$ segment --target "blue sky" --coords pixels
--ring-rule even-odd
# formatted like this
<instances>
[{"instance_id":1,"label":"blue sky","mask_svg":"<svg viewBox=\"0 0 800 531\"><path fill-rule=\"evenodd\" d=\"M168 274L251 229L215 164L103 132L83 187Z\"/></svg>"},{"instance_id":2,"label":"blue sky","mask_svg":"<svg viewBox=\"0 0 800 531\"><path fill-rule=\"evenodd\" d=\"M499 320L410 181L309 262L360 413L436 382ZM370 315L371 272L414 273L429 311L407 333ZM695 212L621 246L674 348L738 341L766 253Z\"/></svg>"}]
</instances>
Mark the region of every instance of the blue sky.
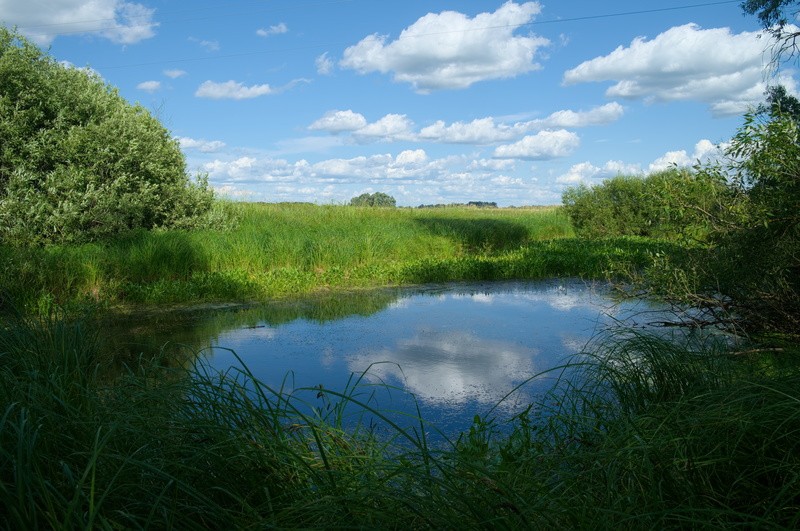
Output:
<instances>
[{"instance_id":1,"label":"blue sky","mask_svg":"<svg viewBox=\"0 0 800 531\"><path fill-rule=\"evenodd\" d=\"M225 196L250 200L343 203L360 193L380 191L393 195L400 206L490 200L502 205L558 204L564 187L580 183L594 184L619 173L636 174L712 158L742 123L742 113L763 99L764 86L777 80L766 76L769 39L759 35L758 19L743 15L738 1L664 0L658 2L553 0L536 2L381 0L245 0L180 2L163 0L0 0L0 22L17 27L60 61L94 70L131 102L138 102L155 114L181 143L191 172L207 172L213 187ZM795 71L786 68L774 76L795 94Z\"/></svg>"}]
</instances>

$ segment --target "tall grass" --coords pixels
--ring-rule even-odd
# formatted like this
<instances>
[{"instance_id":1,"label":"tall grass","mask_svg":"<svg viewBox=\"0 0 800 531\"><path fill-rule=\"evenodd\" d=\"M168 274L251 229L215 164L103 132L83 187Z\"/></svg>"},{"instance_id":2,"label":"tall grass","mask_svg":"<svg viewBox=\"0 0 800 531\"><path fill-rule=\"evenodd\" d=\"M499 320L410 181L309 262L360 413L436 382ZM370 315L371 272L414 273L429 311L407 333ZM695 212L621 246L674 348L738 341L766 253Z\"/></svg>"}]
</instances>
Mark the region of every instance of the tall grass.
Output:
<instances>
[{"instance_id":1,"label":"tall grass","mask_svg":"<svg viewBox=\"0 0 800 531\"><path fill-rule=\"evenodd\" d=\"M796 528L800 521L800 377L795 364L782 368L711 343L677 343L633 333L603 338L567 368L554 391L512 418L476 418L471 430L432 446L428 435L436 428L422 419L396 416L375 403L368 387L356 376L344 390L299 389L290 393L263 385L243 366L219 374L199 364L188 372L169 368L180 351L132 364L123 372L105 370L114 360L78 322L25 320L8 323L0 337L0 528L262 528L266 527L571 528L757 527Z\"/></svg>"},{"instance_id":2,"label":"tall grass","mask_svg":"<svg viewBox=\"0 0 800 531\"><path fill-rule=\"evenodd\" d=\"M239 225L227 231L196 231L134 232L107 244L34 248L0 246L0 256L6 267L0 270L0 295L28 313L46 314L54 308L78 310L87 306L166 305L217 301L232 302L256 301L324 291L448 281L528 279L573 276L596 279L628 273L650 264L652 253L683 253L683 249L673 244L631 237L592 241L573 238L568 219L560 208L518 209L384 209L296 204L240 204L227 207L238 209Z\"/></svg>"},{"instance_id":3,"label":"tall grass","mask_svg":"<svg viewBox=\"0 0 800 531\"><path fill-rule=\"evenodd\" d=\"M0 246L0 258L5 266L0 272L0 293L28 311L43 313L56 306L192 303L206 301L234 301L257 300L328 289L368 287L425 281L436 268L436 277L454 280L481 275L488 279L494 278L492 263L523 262L545 242L556 242L573 235L568 219L559 208L521 209L384 209L298 204L229 204L218 207L231 209L239 223L225 231L134 231L115 240L100 244L32 248ZM481 263L464 273L464 263ZM498 278L507 278L511 272L497 274ZM564 244L576 250L576 243ZM541 274L530 268L527 274Z\"/></svg>"}]
</instances>

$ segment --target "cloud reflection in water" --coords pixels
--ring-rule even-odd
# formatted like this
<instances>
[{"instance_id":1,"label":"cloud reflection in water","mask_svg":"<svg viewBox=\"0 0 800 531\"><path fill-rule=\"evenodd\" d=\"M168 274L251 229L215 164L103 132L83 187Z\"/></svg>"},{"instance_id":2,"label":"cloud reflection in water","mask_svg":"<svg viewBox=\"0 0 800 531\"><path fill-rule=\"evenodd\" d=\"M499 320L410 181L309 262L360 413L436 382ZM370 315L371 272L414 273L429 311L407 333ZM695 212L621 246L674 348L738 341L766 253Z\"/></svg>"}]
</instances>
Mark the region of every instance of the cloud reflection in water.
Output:
<instances>
[{"instance_id":1,"label":"cloud reflection in water","mask_svg":"<svg viewBox=\"0 0 800 531\"><path fill-rule=\"evenodd\" d=\"M472 400L485 404L495 405L513 388L514 384L535 374L534 358L536 349L509 342L483 339L469 331L421 329L413 338L398 340L396 349L376 351L354 357L349 362L350 370L357 372L374 363L368 375L371 379L384 381L399 380L422 401L439 405L460 405ZM389 359L393 363L378 363Z\"/></svg>"}]
</instances>

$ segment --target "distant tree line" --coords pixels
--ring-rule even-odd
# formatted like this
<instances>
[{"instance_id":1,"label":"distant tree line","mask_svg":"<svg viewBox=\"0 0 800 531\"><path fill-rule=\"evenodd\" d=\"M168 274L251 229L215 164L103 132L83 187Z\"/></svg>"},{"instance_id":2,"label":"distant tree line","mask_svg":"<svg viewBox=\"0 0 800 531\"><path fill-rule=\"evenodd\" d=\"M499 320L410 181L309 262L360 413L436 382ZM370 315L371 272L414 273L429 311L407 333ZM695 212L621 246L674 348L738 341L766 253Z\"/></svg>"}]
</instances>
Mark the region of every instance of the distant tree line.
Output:
<instances>
[{"instance_id":1,"label":"distant tree line","mask_svg":"<svg viewBox=\"0 0 800 531\"><path fill-rule=\"evenodd\" d=\"M471 201L467 203L432 204L427 205L423 203L416 208L440 208L461 207L490 208L497 208L498 206L496 202L477 201Z\"/></svg>"}]
</instances>

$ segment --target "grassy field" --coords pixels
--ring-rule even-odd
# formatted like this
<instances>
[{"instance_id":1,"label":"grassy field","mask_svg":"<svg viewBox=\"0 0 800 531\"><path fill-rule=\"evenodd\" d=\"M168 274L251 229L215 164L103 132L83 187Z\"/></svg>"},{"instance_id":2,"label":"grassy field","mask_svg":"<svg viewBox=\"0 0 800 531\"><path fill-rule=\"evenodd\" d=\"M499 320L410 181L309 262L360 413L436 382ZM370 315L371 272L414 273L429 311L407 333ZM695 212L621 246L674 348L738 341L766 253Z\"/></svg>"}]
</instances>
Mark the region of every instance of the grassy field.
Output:
<instances>
[{"instance_id":1,"label":"grassy field","mask_svg":"<svg viewBox=\"0 0 800 531\"><path fill-rule=\"evenodd\" d=\"M26 313L46 313L55 307L67 308L89 304L107 308L129 305L164 305L219 301L253 301L328 290L459 280L532 279L556 276L602 277L615 269L644 263L648 251L657 250L658 243L628 238L593 242L574 239L568 218L557 208L507 209L446 208L442 209L385 209L299 204L227 204L237 223L227 231L194 231L136 232L110 243L36 248L0 247L0 260L6 265L0 272L0 292Z\"/></svg>"}]
</instances>

